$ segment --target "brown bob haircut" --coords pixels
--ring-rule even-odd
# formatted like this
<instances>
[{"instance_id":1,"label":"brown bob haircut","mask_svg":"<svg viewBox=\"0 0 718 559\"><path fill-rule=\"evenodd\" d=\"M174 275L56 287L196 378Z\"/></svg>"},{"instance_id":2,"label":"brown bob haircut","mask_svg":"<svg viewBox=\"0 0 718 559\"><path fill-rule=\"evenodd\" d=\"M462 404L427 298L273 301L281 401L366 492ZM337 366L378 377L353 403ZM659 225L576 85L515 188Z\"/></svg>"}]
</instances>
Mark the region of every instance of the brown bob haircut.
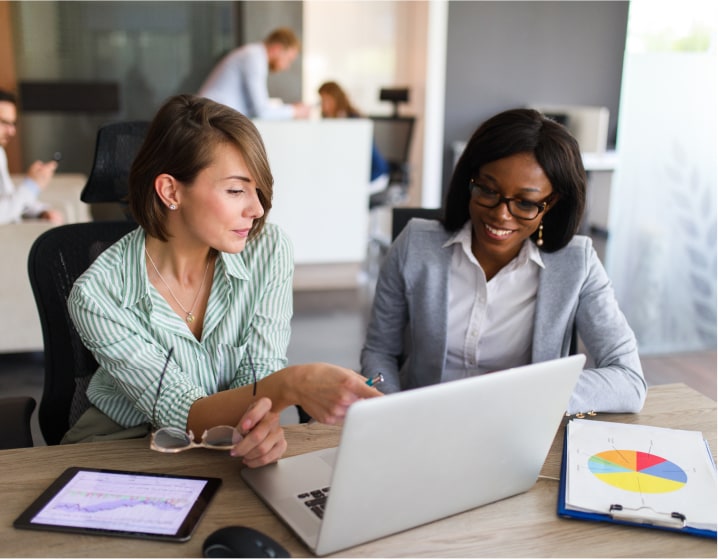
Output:
<instances>
[{"instance_id":1,"label":"brown bob haircut","mask_svg":"<svg viewBox=\"0 0 718 559\"><path fill-rule=\"evenodd\" d=\"M154 186L155 178L161 174L168 174L185 185L191 185L199 173L212 163L216 146L226 143L236 146L242 154L248 169L255 181L259 200L264 210L264 215L254 221L249 238L255 238L262 230L272 204L273 180L264 145L258 130L248 118L235 110L206 98L183 94L170 97L158 111L151 123L146 137L132 165L129 178L129 208L135 220L150 235L164 241L168 238L165 221L168 210L157 195Z\"/></svg>"},{"instance_id":2,"label":"brown bob haircut","mask_svg":"<svg viewBox=\"0 0 718 559\"><path fill-rule=\"evenodd\" d=\"M520 153L529 153L534 156L546 175L557 198L550 211L541 215L544 226L542 251L553 252L566 246L577 231L584 213L586 193L586 175L577 141L566 128L537 111L529 109L513 109L498 114L483 123L473 134L457 164L451 179L445 202L443 225L447 231L458 231L469 219L470 179L476 177L481 167L488 163ZM535 243L537 233L531 236Z\"/></svg>"}]
</instances>

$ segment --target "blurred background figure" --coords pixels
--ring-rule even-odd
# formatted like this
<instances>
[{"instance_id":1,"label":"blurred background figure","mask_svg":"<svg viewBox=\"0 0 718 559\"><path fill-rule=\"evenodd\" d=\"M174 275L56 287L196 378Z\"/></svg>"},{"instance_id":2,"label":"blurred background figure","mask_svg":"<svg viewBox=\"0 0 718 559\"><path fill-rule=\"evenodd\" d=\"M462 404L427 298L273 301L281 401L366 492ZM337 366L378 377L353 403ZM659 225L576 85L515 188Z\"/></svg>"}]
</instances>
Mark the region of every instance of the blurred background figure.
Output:
<instances>
[{"instance_id":1,"label":"blurred background figure","mask_svg":"<svg viewBox=\"0 0 718 559\"><path fill-rule=\"evenodd\" d=\"M360 118L362 115L352 104L344 90L335 81L330 81L322 84L318 90L321 100L321 113L323 118ZM388 186L389 180L389 166L373 142L372 145L372 155L369 193L371 194L382 191Z\"/></svg>"},{"instance_id":2,"label":"blurred background figure","mask_svg":"<svg viewBox=\"0 0 718 559\"><path fill-rule=\"evenodd\" d=\"M302 103L284 104L273 103L269 97L267 82L269 72L279 72L289 69L298 55L301 46L300 42L292 30L288 28L278 28L270 33L262 42L251 43L235 49L228 53L216 66L200 88L199 95L234 108L249 118L276 119L308 118L310 110L309 106Z\"/></svg>"},{"instance_id":3,"label":"blurred background figure","mask_svg":"<svg viewBox=\"0 0 718 559\"><path fill-rule=\"evenodd\" d=\"M57 162L53 160L48 162L36 161L30 166L24 179L18 187L14 184L9 174L7 156L4 148L16 134L17 104L14 94L4 90L0 90L0 225L19 221L24 218L30 218L47 220L56 225L63 224L63 215L57 210L51 209L37 200L38 196L42 190L46 188L53 176L57 167Z\"/></svg>"}]
</instances>

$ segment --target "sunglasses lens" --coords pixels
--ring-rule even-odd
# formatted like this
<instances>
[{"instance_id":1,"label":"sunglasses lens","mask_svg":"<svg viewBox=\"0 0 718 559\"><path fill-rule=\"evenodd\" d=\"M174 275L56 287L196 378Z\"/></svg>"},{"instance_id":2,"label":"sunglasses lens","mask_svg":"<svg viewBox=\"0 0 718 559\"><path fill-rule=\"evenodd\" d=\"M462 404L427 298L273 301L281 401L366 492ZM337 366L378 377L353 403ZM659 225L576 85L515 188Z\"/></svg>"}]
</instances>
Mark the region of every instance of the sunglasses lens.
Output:
<instances>
[{"instance_id":1,"label":"sunglasses lens","mask_svg":"<svg viewBox=\"0 0 718 559\"><path fill-rule=\"evenodd\" d=\"M179 429L170 427L160 429L154 433L154 444L160 448L171 449L185 448L191 445L191 441L189 435L185 432Z\"/></svg>"},{"instance_id":2,"label":"sunglasses lens","mask_svg":"<svg viewBox=\"0 0 718 559\"><path fill-rule=\"evenodd\" d=\"M235 428L228 426L216 426L206 431L203 439L206 446L218 448L230 448L241 441L243 437L239 433Z\"/></svg>"}]
</instances>

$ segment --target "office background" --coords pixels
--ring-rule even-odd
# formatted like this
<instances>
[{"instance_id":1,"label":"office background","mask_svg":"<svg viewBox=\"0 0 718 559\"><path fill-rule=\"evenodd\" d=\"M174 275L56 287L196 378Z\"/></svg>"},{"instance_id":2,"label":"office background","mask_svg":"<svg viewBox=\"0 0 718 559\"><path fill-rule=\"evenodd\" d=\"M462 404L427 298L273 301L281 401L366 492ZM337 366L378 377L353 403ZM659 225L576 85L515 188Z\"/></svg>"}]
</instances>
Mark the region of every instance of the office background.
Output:
<instances>
[{"instance_id":1,"label":"office background","mask_svg":"<svg viewBox=\"0 0 718 559\"><path fill-rule=\"evenodd\" d=\"M437 205L451 171L453 142L465 140L480 122L498 110L533 103L607 106L610 112L609 148L616 142L621 165L614 177L606 263L621 303L638 336L643 354L716 349L716 207L715 131L716 65L715 8L690 0L679 5L680 13L695 13L707 27L708 45L660 53L627 51L631 14L646 4L669 20L675 17L664 2L571 2L393 2L306 2L0 2L0 36L11 44L0 65L2 84L38 80L112 82L119 86L119 106L93 113L34 110L23 114L20 127L22 160L14 158L15 171L29 161L62 150L64 171L89 172L97 127L106 121L149 118L167 95L196 89L220 55L239 44L259 39L278 24L297 28L304 42L303 56L289 73L272 76L269 92L288 101L316 101L316 86L325 79L339 79L366 113L388 113L391 108L377 99L379 87L403 84L411 88L411 100L400 110L419 116L412 152L412 204Z\"/></svg>"}]
</instances>

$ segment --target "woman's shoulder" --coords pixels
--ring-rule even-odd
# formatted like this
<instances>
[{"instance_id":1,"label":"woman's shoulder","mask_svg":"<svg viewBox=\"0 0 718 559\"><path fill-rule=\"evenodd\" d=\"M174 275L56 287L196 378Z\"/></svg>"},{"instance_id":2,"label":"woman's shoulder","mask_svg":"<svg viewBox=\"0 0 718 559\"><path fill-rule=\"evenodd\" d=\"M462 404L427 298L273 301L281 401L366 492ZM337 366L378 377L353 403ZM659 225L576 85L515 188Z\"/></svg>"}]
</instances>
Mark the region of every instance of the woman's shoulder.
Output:
<instances>
[{"instance_id":1,"label":"woman's shoulder","mask_svg":"<svg viewBox=\"0 0 718 559\"><path fill-rule=\"evenodd\" d=\"M439 220L415 217L410 219L406 226L409 236L414 237L424 237L443 238L447 239L452 234L446 231L442 224Z\"/></svg>"},{"instance_id":2,"label":"woman's shoulder","mask_svg":"<svg viewBox=\"0 0 718 559\"><path fill-rule=\"evenodd\" d=\"M553 252L548 252L542 253L542 258L557 259L574 258L580 255L585 255L589 253L593 250L593 243L590 237L582 235L574 235L566 245L560 249Z\"/></svg>"},{"instance_id":3,"label":"woman's shoulder","mask_svg":"<svg viewBox=\"0 0 718 559\"><path fill-rule=\"evenodd\" d=\"M133 250L139 254L141 253L141 246L143 239L144 232L139 226L113 243L100 253L88 268L84 275L94 275L99 274L104 275L107 270L117 270L119 266L124 270L125 263L130 254ZM140 258L135 254L134 259Z\"/></svg>"},{"instance_id":4,"label":"woman's shoulder","mask_svg":"<svg viewBox=\"0 0 718 559\"><path fill-rule=\"evenodd\" d=\"M412 218L406 225L393 244L392 251L396 256L409 260L415 263L423 263L434 262L444 254L441 248L453 233L447 232L438 220L419 218Z\"/></svg>"},{"instance_id":5,"label":"woman's shoulder","mask_svg":"<svg viewBox=\"0 0 718 559\"><path fill-rule=\"evenodd\" d=\"M591 238L583 235L575 235L565 247L553 252L542 252L541 257L548 271L552 271L560 275L574 271L583 270L585 274L590 269L595 268L599 260L598 256L594 248Z\"/></svg>"},{"instance_id":6,"label":"woman's shoulder","mask_svg":"<svg viewBox=\"0 0 718 559\"><path fill-rule=\"evenodd\" d=\"M139 227L125 235L101 252L87 269L82 273L73 286L73 290L86 290L90 292L113 292L120 289L124 283L132 262L137 262L143 259L141 248L143 240L144 231Z\"/></svg>"}]
</instances>

